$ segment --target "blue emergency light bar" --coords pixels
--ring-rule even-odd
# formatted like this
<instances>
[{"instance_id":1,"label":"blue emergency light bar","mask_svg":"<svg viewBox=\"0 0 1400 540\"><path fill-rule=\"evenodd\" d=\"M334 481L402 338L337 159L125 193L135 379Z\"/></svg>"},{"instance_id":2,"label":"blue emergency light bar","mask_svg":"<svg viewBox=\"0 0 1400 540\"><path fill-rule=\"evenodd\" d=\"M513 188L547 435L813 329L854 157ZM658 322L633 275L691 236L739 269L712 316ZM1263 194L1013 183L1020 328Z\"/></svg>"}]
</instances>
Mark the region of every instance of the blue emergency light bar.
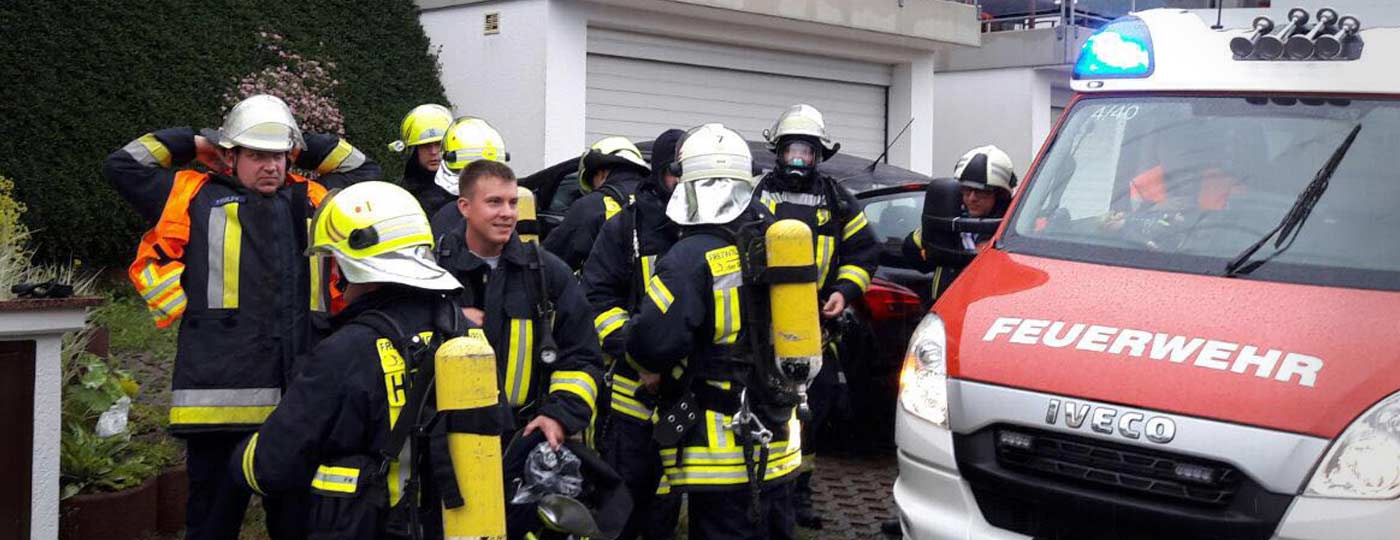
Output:
<instances>
[{"instance_id":1,"label":"blue emergency light bar","mask_svg":"<svg viewBox=\"0 0 1400 540\"><path fill-rule=\"evenodd\" d=\"M1151 75L1154 68L1152 43L1147 24L1137 17L1127 16L1115 20L1106 25L1087 40L1083 47L1073 70L1073 79L1145 78Z\"/></svg>"}]
</instances>

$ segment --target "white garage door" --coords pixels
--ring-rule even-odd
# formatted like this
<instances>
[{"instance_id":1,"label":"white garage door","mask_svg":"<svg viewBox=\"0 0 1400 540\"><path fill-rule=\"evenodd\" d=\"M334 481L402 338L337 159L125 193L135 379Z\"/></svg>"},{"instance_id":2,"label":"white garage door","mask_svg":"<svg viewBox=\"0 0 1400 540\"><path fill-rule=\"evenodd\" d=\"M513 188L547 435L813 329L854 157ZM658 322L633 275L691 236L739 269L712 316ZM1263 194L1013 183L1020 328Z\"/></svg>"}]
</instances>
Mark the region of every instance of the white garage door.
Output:
<instances>
[{"instance_id":1,"label":"white garage door","mask_svg":"<svg viewBox=\"0 0 1400 540\"><path fill-rule=\"evenodd\" d=\"M686 128L708 122L721 122L750 140L762 141L762 134L790 104L809 103L823 112L830 134L842 144L842 153L874 159L883 151L886 134L886 96L890 73L887 66L684 41L590 28L587 62L586 127L588 142L610 135L620 135L636 141L649 140L668 128Z\"/></svg>"}]
</instances>

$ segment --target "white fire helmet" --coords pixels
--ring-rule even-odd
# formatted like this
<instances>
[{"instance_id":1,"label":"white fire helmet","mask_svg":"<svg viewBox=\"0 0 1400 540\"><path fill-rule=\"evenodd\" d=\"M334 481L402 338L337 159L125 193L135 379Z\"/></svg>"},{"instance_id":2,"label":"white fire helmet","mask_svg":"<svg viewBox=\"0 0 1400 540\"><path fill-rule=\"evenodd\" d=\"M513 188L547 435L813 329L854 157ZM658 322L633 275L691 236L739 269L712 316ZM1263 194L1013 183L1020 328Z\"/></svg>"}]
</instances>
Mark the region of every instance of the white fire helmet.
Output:
<instances>
[{"instance_id":1,"label":"white fire helmet","mask_svg":"<svg viewBox=\"0 0 1400 540\"><path fill-rule=\"evenodd\" d=\"M841 147L827 133L822 113L814 107L806 104L798 104L790 107L781 115L770 129L766 129L763 133L770 149L776 152L781 138L791 136L804 136L816 139L822 145L822 160L830 159Z\"/></svg>"},{"instance_id":2,"label":"white fire helmet","mask_svg":"<svg viewBox=\"0 0 1400 540\"><path fill-rule=\"evenodd\" d=\"M217 131L205 129L200 133L218 146L229 149L239 147L268 152L288 152L297 147L305 148L302 134L292 113L286 103L275 96L260 94L246 98L234 105L225 117L222 127Z\"/></svg>"},{"instance_id":3,"label":"white fire helmet","mask_svg":"<svg viewBox=\"0 0 1400 540\"><path fill-rule=\"evenodd\" d=\"M953 175L963 186L980 190L1001 189L1008 195L1014 195L1017 181L1013 163L1006 153L994 145L987 145L970 150L961 157L955 166Z\"/></svg>"},{"instance_id":4,"label":"white fire helmet","mask_svg":"<svg viewBox=\"0 0 1400 540\"><path fill-rule=\"evenodd\" d=\"M736 132L718 123L710 123L693 128L683 137L671 173L681 178L668 203L666 215L680 225L724 224L734 220L750 205L756 183L752 173L752 156L747 142Z\"/></svg>"}]
</instances>

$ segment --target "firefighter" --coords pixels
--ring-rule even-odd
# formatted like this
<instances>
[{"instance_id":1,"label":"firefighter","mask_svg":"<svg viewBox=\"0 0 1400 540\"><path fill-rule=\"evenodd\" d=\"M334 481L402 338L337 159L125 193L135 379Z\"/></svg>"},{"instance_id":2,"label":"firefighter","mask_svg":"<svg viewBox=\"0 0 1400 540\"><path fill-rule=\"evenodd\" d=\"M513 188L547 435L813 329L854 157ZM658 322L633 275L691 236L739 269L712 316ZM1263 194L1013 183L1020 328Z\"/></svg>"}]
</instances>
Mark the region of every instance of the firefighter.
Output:
<instances>
[{"instance_id":1,"label":"firefighter","mask_svg":"<svg viewBox=\"0 0 1400 540\"><path fill-rule=\"evenodd\" d=\"M579 270L588 256L595 240L604 223L610 220L629 204L637 187L650 172L650 167L634 144L622 137L606 137L596 142L581 155L578 169L579 188L584 195L572 204L559 225L553 229L544 242L544 248L562 259L571 269Z\"/></svg>"},{"instance_id":2,"label":"firefighter","mask_svg":"<svg viewBox=\"0 0 1400 540\"><path fill-rule=\"evenodd\" d=\"M437 250L439 262L465 285L458 300L467 318L482 327L496 354L499 380L522 436L540 430L554 448L562 444L566 437L580 436L594 423L599 389L602 381L601 352L586 297L566 265L533 243L523 243L515 233L517 184L513 171L503 163L484 159L472 163L461 172L458 207L464 222L442 237ZM512 537L523 533L512 529Z\"/></svg>"},{"instance_id":3,"label":"firefighter","mask_svg":"<svg viewBox=\"0 0 1400 540\"><path fill-rule=\"evenodd\" d=\"M653 375L644 381L636 362L625 354L628 319L639 308L646 282L654 273L656 262L678 240L679 228L665 214L667 202L679 178L669 170L683 130L671 129L658 136L652 146L651 173L637 188L634 201L622 209L619 217L604 224L582 269L581 281L595 314L594 323L606 356L610 373L610 399L600 445L604 458L622 476L631 494L634 509L618 539L629 540L639 536L648 540L673 538L679 515L679 495L656 494L661 473L658 449L652 439L652 421L659 378Z\"/></svg>"},{"instance_id":4,"label":"firefighter","mask_svg":"<svg viewBox=\"0 0 1400 540\"><path fill-rule=\"evenodd\" d=\"M462 226L462 216L457 207L459 189L458 180L464 168L479 159L504 163L509 161L509 154L506 150L504 141L499 132L486 121L475 117L465 116L455 119L447 128L442 143L441 163L434 177L434 184L449 196L434 208L423 207L429 216L435 237L440 239L443 235Z\"/></svg>"},{"instance_id":5,"label":"firefighter","mask_svg":"<svg viewBox=\"0 0 1400 540\"><path fill-rule=\"evenodd\" d=\"M437 185L435 179L442 162L444 136L454 117L449 108L434 104L423 104L412 109L401 122L400 138L388 145L390 150L407 154L401 185L411 193L430 217L440 208L455 201L456 193Z\"/></svg>"},{"instance_id":6,"label":"firefighter","mask_svg":"<svg viewBox=\"0 0 1400 540\"><path fill-rule=\"evenodd\" d=\"M233 476L244 486L263 495L311 490L305 524L310 538L362 539L439 537L441 502L421 497L419 476L427 476L426 445L410 446L405 439L390 436L396 427L420 425L424 421L413 401L430 383L417 375L432 358L434 346L466 331L458 309L444 294L461 288L461 284L433 260L433 239L427 218L411 193L387 182L364 182L331 194L317 213L311 227L310 256L331 256L348 284L344 294L350 304L333 318L334 333L316 345L306 358L278 407L256 433L242 442L229 461ZM412 534L420 526L428 533Z\"/></svg>"},{"instance_id":7,"label":"firefighter","mask_svg":"<svg viewBox=\"0 0 1400 540\"><path fill-rule=\"evenodd\" d=\"M818 270L819 300L828 338L827 359L810 392L810 416L805 419L804 442L804 469L796 487L797 514L798 524L810 528L822 528L821 516L812 508L810 481L816 462L814 441L845 387L835 343L840 335L838 317L864 294L877 267L880 248L859 202L833 179L820 171L820 163L829 159L839 151L839 143L834 142L827 132L822 114L811 105L797 104L785 111L765 134L770 148L777 156L774 170L760 181L758 199L779 219L799 219L812 229Z\"/></svg>"},{"instance_id":8,"label":"firefighter","mask_svg":"<svg viewBox=\"0 0 1400 540\"><path fill-rule=\"evenodd\" d=\"M754 239L763 233L771 217L763 207L752 204L754 184L748 145L738 134L717 123L693 129L682 142L678 156L680 183L668 202L666 214L681 227L681 239L662 257L645 287L646 297L630 324L626 351L637 363L643 378L655 373L664 376L655 433L664 470L663 483L688 496L689 538L696 540L723 538L795 538L791 480L801 463L800 425L796 417L797 395L786 386L777 389L772 354L770 319L759 298L764 288L751 285L764 272L749 265L739 253L751 253ZM809 340L816 358L820 361L812 254L801 248L807 257L811 295Z\"/></svg>"},{"instance_id":9,"label":"firefighter","mask_svg":"<svg viewBox=\"0 0 1400 540\"><path fill-rule=\"evenodd\" d=\"M968 150L955 165L953 176L961 185L963 216L977 218L1000 218L1004 216L1010 204L1017 182L1014 165L1006 153L992 144ZM922 229L918 228L905 238L902 248L903 256L918 270L933 273L930 290L920 293L926 305L930 305L949 287L960 272L990 239L990 235L960 234L966 254L962 255L928 253L922 245Z\"/></svg>"},{"instance_id":10,"label":"firefighter","mask_svg":"<svg viewBox=\"0 0 1400 540\"><path fill-rule=\"evenodd\" d=\"M303 137L287 105L278 98L261 94L241 101L228 112L221 129L200 135L188 128L169 128L146 134L107 156L102 174L153 228L144 234L128 274L161 328L181 319L173 377L169 431L186 441L190 486L186 522L188 539L237 538L251 492L237 487L223 466L239 439L257 428L278 403L294 358L310 348L312 313L328 311L334 292L325 266L303 256L308 220L326 192L320 184L288 172L291 165L350 180L379 170L358 151L335 151L351 147L334 136ZM278 518L300 522L273 500L267 500L268 525L275 539L295 536ZM214 173L181 168L196 159L203 161ZM348 169L349 163L324 156L356 157L359 167Z\"/></svg>"}]
</instances>

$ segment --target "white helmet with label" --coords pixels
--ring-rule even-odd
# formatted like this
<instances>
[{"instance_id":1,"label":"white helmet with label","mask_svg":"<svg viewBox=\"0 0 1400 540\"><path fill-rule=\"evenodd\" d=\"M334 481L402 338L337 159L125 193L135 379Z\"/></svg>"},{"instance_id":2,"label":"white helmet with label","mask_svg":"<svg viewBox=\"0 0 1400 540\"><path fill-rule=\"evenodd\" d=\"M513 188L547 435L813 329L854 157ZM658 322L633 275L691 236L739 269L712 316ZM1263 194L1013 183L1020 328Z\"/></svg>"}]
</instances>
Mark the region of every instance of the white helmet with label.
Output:
<instances>
[{"instance_id":1,"label":"white helmet with label","mask_svg":"<svg viewBox=\"0 0 1400 540\"><path fill-rule=\"evenodd\" d=\"M235 105L226 115L222 127L217 131L205 130L201 133L219 147L228 148L240 147L269 152L287 152L305 146L302 134L292 113L286 103L272 95L260 94L246 98Z\"/></svg>"},{"instance_id":2,"label":"white helmet with label","mask_svg":"<svg viewBox=\"0 0 1400 540\"><path fill-rule=\"evenodd\" d=\"M1012 161L1006 153L994 145L987 145L970 150L961 157L955 166L953 175L963 186L975 189L984 190L1001 189L1008 195L1014 195L1017 179Z\"/></svg>"},{"instance_id":3,"label":"white helmet with label","mask_svg":"<svg viewBox=\"0 0 1400 540\"><path fill-rule=\"evenodd\" d=\"M735 219L749 206L756 183L752 173L752 156L747 143L738 133L718 123L710 123L691 129L682 139L671 173L681 178L668 203L666 214L675 222L682 225L725 224Z\"/></svg>"}]
</instances>

